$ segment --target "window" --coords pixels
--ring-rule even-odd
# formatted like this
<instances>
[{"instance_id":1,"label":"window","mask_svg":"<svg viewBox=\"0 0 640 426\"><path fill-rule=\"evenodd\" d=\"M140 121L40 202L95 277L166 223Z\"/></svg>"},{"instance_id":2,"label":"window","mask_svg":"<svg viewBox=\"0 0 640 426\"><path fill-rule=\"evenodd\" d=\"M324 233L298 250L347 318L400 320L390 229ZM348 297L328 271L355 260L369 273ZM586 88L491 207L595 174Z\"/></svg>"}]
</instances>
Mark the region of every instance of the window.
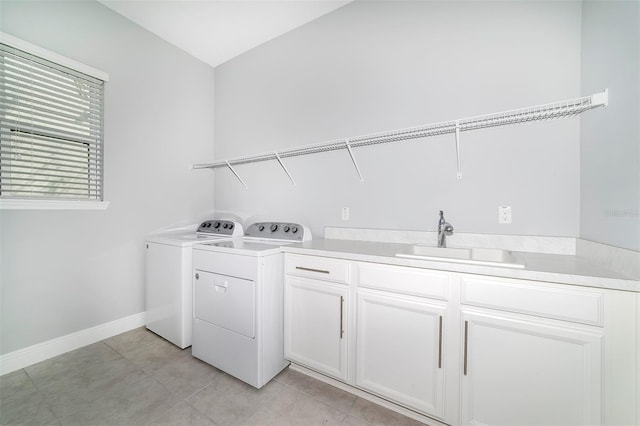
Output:
<instances>
[{"instance_id":1,"label":"window","mask_svg":"<svg viewBox=\"0 0 640 426\"><path fill-rule=\"evenodd\" d=\"M24 49L25 42L5 42L18 40L3 33L0 45L0 199L39 200L103 201L103 113L105 80L78 70L82 65L38 48ZM37 50L45 55L35 54L29 50ZM80 66L70 67L69 63Z\"/></svg>"}]
</instances>

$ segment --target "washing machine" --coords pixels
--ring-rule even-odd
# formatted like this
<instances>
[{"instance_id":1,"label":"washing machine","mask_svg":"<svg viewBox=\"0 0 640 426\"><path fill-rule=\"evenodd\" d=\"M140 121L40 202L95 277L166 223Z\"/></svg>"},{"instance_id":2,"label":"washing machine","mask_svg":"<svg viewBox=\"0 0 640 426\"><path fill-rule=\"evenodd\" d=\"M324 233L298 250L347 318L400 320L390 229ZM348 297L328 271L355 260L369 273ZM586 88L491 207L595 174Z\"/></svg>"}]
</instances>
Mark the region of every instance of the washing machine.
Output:
<instances>
[{"instance_id":1,"label":"washing machine","mask_svg":"<svg viewBox=\"0 0 640 426\"><path fill-rule=\"evenodd\" d=\"M289 364L284 358L283 299L284 289L284 257L280 246L309 240L311 236L308 227L293 223L264 222L253 224L248 227L243 238L198 244L193 247L193 274L194 306L192 355L257 388L262 387Z\"/></svg>"},{"instance_id":2,"label":"washing machine","mask_svg":"<svg viewBox=\"0 0 640 426\"><path fill-rule=\"evenodd\" d=\"M242 225L234 221L226 220L207 220L198 225L156 233L149 236L146 242L146 328L183 349L192 345L192 314L193 310L192 289L192 247L197 243L221 241L244 235Z\"/></svg>"}]
</instances>

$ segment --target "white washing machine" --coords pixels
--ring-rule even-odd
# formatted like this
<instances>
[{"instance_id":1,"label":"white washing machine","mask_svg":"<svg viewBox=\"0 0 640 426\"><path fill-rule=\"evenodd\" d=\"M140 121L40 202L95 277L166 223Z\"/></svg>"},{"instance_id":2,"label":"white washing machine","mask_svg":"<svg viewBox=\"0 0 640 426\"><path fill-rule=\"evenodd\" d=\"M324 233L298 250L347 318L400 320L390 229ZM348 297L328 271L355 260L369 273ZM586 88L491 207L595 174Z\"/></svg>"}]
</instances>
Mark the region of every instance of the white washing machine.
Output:
<instances>
[{"instance_id":1,"label":"white washing machine","mask_svg":"<svg viewBox=\"0 0 640 426\"><path fill-rule=\"evenodd\" d=\"M192 345L192 245L204 242L223 241L243 234L242 225L234 221L220 220L207 220L198 226L176 229L150 235L146 242L146 327L150 330L183 349Z\"/></svg>"},{"instance_id":2,"label":"white washing machine","mask_svg":"<svg viewBox=\"0 0 640 426\"><path fill-rule=\"evenodd\" d=\"M247 228L244 238L194 245L193 250L193 274L194 306L192 355L257 388L261 387L289 364L284 358L283 313L283 294L284 268L283 254L280 249L282 245L309 240L312 236L307 227L290 223L254 223Z\"/></svg>"}]
</instances>

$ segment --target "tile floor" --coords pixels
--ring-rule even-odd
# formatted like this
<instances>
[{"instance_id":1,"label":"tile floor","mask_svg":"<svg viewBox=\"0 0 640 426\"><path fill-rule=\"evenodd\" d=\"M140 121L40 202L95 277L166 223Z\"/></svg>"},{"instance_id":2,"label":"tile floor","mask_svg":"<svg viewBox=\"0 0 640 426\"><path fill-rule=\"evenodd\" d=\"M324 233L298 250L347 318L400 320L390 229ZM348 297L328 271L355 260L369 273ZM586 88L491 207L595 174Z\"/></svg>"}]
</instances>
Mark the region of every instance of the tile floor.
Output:
<instances>
[{"instance_id":1,"label":"tile floor","mask_svg":"<svg viewBox=\"0 0 640 426\"><path fill-rule=\"evenodd\" d=\"M142 327L0 377L0 425L275 425L343 425L348 426L385 425L422 425L416 421L297 372L287 369L262 388L258 390L191 356L190 348L183 351Z\"/></svg>"}]
</instances>

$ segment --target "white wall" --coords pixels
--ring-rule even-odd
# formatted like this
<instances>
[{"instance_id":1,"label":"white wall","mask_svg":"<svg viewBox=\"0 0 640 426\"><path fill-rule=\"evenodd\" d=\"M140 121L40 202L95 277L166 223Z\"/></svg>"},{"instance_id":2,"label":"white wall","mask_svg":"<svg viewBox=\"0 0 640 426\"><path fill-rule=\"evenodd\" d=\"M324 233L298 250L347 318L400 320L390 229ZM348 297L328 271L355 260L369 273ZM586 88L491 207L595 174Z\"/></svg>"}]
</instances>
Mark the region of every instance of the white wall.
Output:
<instances>
[{"instance_id":1,"label":"white wall","mask_svg":"<svg viewBox=\"0 0 640 426\"><path fill-rule=\"evenodd\" d=\"M581 2L354 2L244 54L216 68L216 157L222 159L376 132L580 97L580 70ZM360 184L345 150L284 160L298 183L295 188L274 161L236 167L250 188L246 191L226 168L215 171L215 209L236 212L249 219L292 219L310 224L316 237L322 235L324 226L335 226L435 230L440 208L458 232L546 235L577 237L579 232L580 183L579 168L579 119L479 131L462 134L462 181L456 178L455 147L453 135L354 150L366 181ZM513 225L498 225L498 209L502 205L513 206ZM351 207L351 221L340 221L340 208Z\"/></svg>"},{"instance_id":2,"label":"white wall","mask_svg":"<svg viewBox=\"0 0 640 426\"><path fill-rule=\"evenodd\" d=\"M106 88L105 117L105 198L112 203L107 211L0 211L1 253L1 354L144 311L144 237L149 232L163 226L197 221L213 210L213 184L211 172L197 173L189 169L191 163L209 159L213 156L214 70L94 1L44 2L4 1L0 3L0 28L5 32L106 72L111 76Z\"/></svg>"},{"instance_id":3,"label":"white wall","mask_svg":"<svg viewBox=\"0 0 640 426\"><path fill-rule=\"evenodd\" d=\"M583 6L582 75L581 85L583 93L608 87L610 91L610 104L608 108L592 115L585 115L581 122L581 236L586 239L624 248L640 251L640 1L586 1Z\"/></svg>"}]
</instances>

